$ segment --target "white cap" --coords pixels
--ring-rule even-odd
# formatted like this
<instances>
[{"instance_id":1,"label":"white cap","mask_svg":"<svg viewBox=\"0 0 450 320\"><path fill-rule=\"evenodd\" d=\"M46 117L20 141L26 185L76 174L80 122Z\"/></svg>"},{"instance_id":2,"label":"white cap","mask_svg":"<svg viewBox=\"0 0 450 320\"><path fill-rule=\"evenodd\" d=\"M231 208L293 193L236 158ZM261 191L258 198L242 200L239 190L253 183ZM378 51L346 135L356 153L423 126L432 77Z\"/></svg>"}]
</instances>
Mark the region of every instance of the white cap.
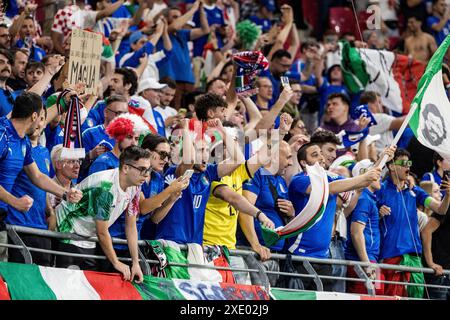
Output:
<instances>
[{"instance_id":1,"label":"white cap","mask_svg":"<svg viewBox=\"0 0 450 320\"><path fill-rule=\"evenodd\" d=\"M164 88L168 85L164 84L160 84L159 82L152 78L148 78L139 82L138 90L137 91L138 94L148 89L152 89L159 90Z\"/></svg>"},{"instance_id":2,"label":"white cap","mask_svg":"<svg viewBox=\"0 0 450 320\"><path fill-rule=\"evenodd\" d=\"M371 168L374 164L371 160L367 159L363 159L355 164L352 170L352 176L355 177L360 175L366 172L367 170L367 169Z\"/></svg>"}]
</instances>

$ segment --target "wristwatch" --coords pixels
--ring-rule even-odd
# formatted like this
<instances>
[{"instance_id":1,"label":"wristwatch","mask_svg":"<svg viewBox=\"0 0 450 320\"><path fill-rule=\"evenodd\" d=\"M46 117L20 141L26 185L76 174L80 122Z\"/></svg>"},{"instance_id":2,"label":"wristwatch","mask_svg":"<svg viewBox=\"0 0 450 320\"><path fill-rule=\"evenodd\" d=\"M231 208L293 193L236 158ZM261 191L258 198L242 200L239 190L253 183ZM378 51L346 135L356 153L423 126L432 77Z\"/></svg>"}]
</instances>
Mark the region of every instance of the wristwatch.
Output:
<instances>
[{"instance_id":1,"label":"wristwatch","mask_svg":"<svg viewBox=\"0 0 450 320\"><path fill-rule=\"evenodd\" d=\"M67 201L67 193L69 192L65 191L62 196L61 199L65 201Z\"/></svg>"},{"instance_id":2,"label":"wristwatch","mask_svg":"<svg viewBox=\"0 0 450 320\"><path fill-rule=\"evenodd\" d=\"M255 218L259 221L259 217L262 212L263 211L259 210L258 211L256 214Z\"/></svg>"}]
</instances>

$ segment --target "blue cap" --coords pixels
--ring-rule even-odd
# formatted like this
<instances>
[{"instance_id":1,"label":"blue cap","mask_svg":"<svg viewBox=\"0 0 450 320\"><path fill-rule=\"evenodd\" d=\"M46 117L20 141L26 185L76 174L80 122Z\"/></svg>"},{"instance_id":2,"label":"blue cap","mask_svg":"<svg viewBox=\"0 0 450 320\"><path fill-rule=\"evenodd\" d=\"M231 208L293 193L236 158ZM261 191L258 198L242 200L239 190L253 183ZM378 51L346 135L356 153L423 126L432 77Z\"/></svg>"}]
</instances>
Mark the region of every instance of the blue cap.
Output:
<instances>
[{"instance_id":1,"label":"blue cap","mask_svg":"<svg viewBox=\"0 0 450 320\"><path fill-rule=\"evenodd\" d=\"M275 5L275 1L273 0L262 0L262 2L261 2L264 7L266 7L267 10L271 12L274 12L276 8Z\"/></svg>"},{"instance_id":2,"label":"blue cap","mask_svg":"<svg viewBox=\"0 0 450 320\"><path fill-rule=\"evenodd\" d=\"M130 42L131 43L133 44L140 40L140 39L144 37L144 34L140 31L136 31L132 33L129 38Z\"/></svg>"}]
</instances>

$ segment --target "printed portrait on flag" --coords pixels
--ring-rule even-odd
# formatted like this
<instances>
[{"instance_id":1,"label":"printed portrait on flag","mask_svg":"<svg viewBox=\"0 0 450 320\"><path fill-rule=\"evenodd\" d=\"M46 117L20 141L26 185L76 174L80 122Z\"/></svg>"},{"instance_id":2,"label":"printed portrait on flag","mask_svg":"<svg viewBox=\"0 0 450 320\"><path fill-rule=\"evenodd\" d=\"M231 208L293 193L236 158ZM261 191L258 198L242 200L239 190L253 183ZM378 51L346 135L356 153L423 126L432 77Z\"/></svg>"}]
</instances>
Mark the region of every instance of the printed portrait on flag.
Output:
<instances>
[{"instance_id":1,"label":"printed portrait on flag","mask_svg":"<svg viewBox=\"0 0 450 320\"><path fill-rule=\"evenodd\" d=\"M427 139L430 144L434 146L439 146L445 139L447 135L447 131L445 127L444 119L436 105L430 103L425 106L423 113L424 121L425 125L422 131L424 138Z\"/></svg>"}]
</instances>

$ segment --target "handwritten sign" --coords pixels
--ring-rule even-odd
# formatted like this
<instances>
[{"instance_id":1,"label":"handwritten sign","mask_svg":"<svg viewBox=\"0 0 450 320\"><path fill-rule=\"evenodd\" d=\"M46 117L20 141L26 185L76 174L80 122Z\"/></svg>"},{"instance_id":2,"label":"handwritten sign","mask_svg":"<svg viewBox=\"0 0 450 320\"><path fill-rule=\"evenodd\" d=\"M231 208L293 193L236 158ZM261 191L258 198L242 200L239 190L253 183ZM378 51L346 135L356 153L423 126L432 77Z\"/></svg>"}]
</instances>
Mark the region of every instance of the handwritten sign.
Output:
<instances>
[{"instance_id":1,"label":"handwritten sign","mask_svg":"<svg viewBox=\"0 0 450 320\"><path fill-rule=\"evenodd\" d=\"M69 74L68 76L70 85L75 85L80 82L86 83L86 93L94 93L96 85L100 79L100 63L102 51L102 39L101 35L79 29L73 29L71 37L71 41L69 61Z\"/></svg>"}]
</instances>

